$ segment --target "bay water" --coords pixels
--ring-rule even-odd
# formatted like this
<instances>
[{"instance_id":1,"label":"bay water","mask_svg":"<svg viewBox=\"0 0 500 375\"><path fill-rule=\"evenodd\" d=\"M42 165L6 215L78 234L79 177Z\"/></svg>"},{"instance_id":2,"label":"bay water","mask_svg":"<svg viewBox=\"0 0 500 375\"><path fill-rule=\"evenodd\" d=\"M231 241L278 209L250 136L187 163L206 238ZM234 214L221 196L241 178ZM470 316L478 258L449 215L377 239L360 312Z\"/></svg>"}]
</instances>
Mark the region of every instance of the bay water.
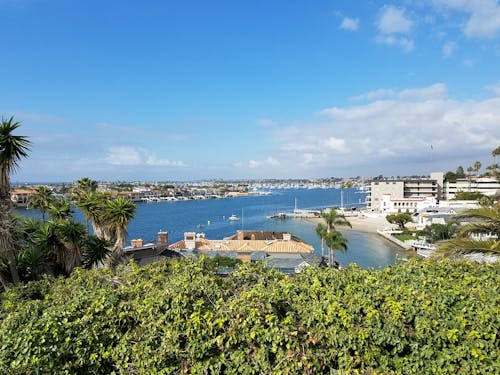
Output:
<instances>
[{"instance_id":1,"label":"bay water","mask_svg":"<svg viewBox=\"0 0 500 375\"><path fill-rule=\"evenodd\" d=\"M316 233L314 224L300 219L270 219L266 216L281 212L292 212L297 204L298 209L320 209L328 207L339 207L341 203L341 189L283 189L273 190L271 195L257 195L233 198L179 201L167 201L147 203L138 203L136 213L128 228L128 240L141 237L146 242L155 240L159 231L167 231L169 235L169 244L183 239L184 232L204 232L207 239L221 239L235 234L237 230L256 230L287 231L300 238L314 247L317 255L321 255L321 242ZM363 268L381 268L394 263L407 256L405 252L386 240L375 234L350 231L341 231L348 240L348 250L344 252L335 251L335 258L343 267L353 262ZM366 196L355 189L343 189L343 206L359 206ZM40 216L35 210L17 209L17 213L26 216ZM84 222L84 218L81 212L75 209L74 219ZM228 221L231 214L240 217L239 221Z\"/></svg>"}]
</instances>

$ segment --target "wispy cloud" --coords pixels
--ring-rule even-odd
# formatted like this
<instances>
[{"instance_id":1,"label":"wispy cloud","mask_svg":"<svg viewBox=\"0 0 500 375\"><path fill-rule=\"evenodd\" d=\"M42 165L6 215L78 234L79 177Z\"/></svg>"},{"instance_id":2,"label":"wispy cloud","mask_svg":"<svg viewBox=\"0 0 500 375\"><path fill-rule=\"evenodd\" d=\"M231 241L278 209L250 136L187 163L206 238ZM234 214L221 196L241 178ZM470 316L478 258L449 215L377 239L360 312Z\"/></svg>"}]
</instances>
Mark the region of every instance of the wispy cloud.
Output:
<instances>
[{"instance_id":1,"label":"wispy cloud","mask_svg":"<svg viewBox=\"0 0 500 375\"><path fill-rule=\"evenodd\" d=\"M235 163L235 167L239 168L243 168L256 169L262 168L277 167L281 165L280 161L273 157L270 156L265 159L261 160L254 160L252 159L247 162L239 162Z\"/></svg>"},{"instance_id":2,"label":"wispy cloud","mask_svg":"<svg viewBox=\"0 0 500 375\"><path fill-rule=\"evenodd\" d=\"M359 19L357 18L344 17L341 22L339 28L343 30L352 31L357 31L359 28Z\"/></svg>"},{"instance_id":3,"label":"wispy cloud","mask_svg":"<svg viewBox=\"0 0 500 375\"><path fill-rule=\"evenodd\" d=\"M325 109L320 113L326 118L325 122L280 129L276 136L281 142L280 149L282 160L287 160L287 165L296 165L307 170L311 168L327 170L333 166L337 169L360 168L364 166L379 166L381 170L395 169L398 163L418 164L425 159L430 163L430 157L449 160L463 158L465 153L469 155L488 154L489 150L499 144L498 123L500 123L500 96L492 99L473 101L458 101L450 99L446 93L446 86L440 82L431 86L399 90L389 89L381 89L359 95L360 98L377 98L364 104L347 107L334 107ZM496 84L489 88L494 92L500 91ZM433 154L429 155L431 143L433 147Z\"/></svg>"},{"instance_id":4,"label":"wispy cloud","mask_svg":"<svg viewBox=\"0 0 500 375\"><path fill-rule=\"evenodd\" d=\"M404 9L391 6L383 6L380 11L379 17L376 24L380 33L387 34L395 34L400 33L405 34L411 31L413 25L413 21L409 18L407 16Z\"/></svg>"},{"instance_id":5,"label":"wispy cloud","mask_svg":"<svg viewBox=\"0 0 500 375\"><path fill-rule=\"evenodd\" d=\"M468 37L473 38L494 38L500 34L500 4L495 0L432 0L433 5L438 7L447 8L459 12L465 13L468 17L466 21L462 26L463 33Z\"/></svg>"},{"instance_id":6,"label":"wispy cloud","mask_svg":"<svg viewBox=\"0 0 500 375\"><path fill-rule=\"evenodd\" d=\"M274 127L278 125L278 122L275 121L271 119L265 118L261 118L257 120L257 124L264 127Z\"/></svg>"},{"instance_id":7,"label":"wispy cloud","mask_svg":"<svg viewBox=\"0 0 500 375\"><path fill-rule=\"evenodd\" d=\"M414 40L405 35L413 29L413 22L405 13L404 9L391 6L385 6L381 8L376 24L379 33L376 37L375 40L380 44L402 48L404 51L409 52L415 48Z\"/></svg>"},{"instance_id":8,"label":"wispy cloud","mask_svg":"<svg viewBox=\"0 0 500 375\"><path fill-rule=\"evenodd\" d=\"M148 151L130 146L114 146L108 148L105 158L105 162L112 165L135 166L141 165L155 167L186 167L185 163L181 161L173 161L166 159L160 159L154 154L148 152Z\"/></svg>"},{"instance_id":9,"label":"wispy cloud","mask_svg":"<svg viewBox=\"0 0 500 375\"><path fill-rule=\"evenodd\" d=\"M456 50L457 46L458 45L454 42L448 41L446 42L445 42L442 48L442 54L444 58L448 58L453 55Z\"/></svg>"}]
</instances>

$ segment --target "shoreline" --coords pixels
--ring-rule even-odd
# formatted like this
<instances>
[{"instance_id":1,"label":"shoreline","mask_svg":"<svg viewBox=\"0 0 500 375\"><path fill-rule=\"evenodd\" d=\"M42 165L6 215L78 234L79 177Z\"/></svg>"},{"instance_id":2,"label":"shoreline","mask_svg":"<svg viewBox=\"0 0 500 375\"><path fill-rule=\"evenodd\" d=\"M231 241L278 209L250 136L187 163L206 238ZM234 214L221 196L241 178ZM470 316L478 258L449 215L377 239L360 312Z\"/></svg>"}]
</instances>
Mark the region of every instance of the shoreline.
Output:
<instances>
[{"instance_id":1,"label":"shoreline","mask_svg":"<svg viewBox=\"0 0 500 375\"><path fill-rule=\"evenodd\" d=\"M354 217L345 217L351 223L352 227L337 225L336 229L343 231L350 231L361 232L366 233L377 234L377 230L382 229L390 225L384 217L373 217L358 216ZM308 218L304 220L316 225L320 223L324 223L324 219L320 218Z\"/></svg>"}]
</instances>

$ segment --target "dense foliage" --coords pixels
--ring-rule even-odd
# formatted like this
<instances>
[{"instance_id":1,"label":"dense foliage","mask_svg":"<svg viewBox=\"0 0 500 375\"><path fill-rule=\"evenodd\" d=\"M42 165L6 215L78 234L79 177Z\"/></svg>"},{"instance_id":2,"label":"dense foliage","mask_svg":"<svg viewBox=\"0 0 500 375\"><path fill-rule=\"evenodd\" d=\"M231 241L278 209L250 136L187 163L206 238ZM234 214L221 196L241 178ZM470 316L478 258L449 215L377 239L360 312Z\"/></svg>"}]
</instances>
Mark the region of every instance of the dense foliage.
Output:
<instances>
[{"instance_id":1,"label":"dense foliage","mask_svg":"<svg viewBox=\"0 0 500 375\"><path fill-rule=\"evenodd\" d=\"M378 270L365 270L355 267L344 270L311 268L301 275L289 277L259 265L240 265L227 277L216 277L204 261L179 260L138 267L132 263L117 269L86 270L76 269L69 278L45 279L7 290L1 297L0 318L0 373L158 373L309 373L328 373L342 370L346 373L458 374L500 373L500 265L474 264L466 262L411 262Z\"/></svg>"}]
</instances>

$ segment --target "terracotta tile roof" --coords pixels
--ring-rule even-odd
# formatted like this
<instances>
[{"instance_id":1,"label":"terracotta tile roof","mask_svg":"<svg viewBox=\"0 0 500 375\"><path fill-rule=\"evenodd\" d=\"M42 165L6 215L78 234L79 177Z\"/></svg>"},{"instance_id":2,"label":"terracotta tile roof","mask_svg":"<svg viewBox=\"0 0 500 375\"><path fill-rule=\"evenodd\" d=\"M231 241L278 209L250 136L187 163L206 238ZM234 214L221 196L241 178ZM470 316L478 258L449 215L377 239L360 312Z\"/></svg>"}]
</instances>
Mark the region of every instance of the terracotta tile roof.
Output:
<instances>
[{"instance_id":1,"label":"terracotta tile roof","mask_svg":"<svg viewBox=\"0 0 500 375\"><path fill-rule=\"evenodd\" d=\"M314 249L312 246L304 242L292 240L285 241L281 240L265 241L267 240L210 240L202 238L198 238L196 241L196 249L203 251L225 251L248 252L264 251L267 253L312 253ZM186 249L185 242L186 241L182 240L176 243L175 243L170 246L171 249Z\"/></svg>"}]
</instances>

